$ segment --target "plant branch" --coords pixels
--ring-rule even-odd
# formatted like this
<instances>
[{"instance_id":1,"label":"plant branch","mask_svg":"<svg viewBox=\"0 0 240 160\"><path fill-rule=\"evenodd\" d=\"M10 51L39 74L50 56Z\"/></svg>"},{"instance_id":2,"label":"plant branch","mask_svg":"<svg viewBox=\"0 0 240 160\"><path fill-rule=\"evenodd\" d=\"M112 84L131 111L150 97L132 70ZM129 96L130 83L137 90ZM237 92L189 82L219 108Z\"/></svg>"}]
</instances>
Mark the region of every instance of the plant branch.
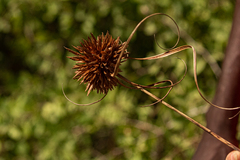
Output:
<instances>
[{"instance_id":1,"label":"plant branch","mask_svg":"<svg viewBox=\"0 0 240 160\"><path fill-rule=\"evenodd\" d=\"M213 132L209 129L196 121L190 117L178 110L166 102L165 101L161 101L162 104L166 106L172 110L176 112L190 121L205 131L209 134L211 135L223 143L235 150L240 152L240 149L228 141L217 134ZM146 94L159 101L160 99L151 93L146 90L142 88L138 88Z\"/></svg>"}]
</instances>

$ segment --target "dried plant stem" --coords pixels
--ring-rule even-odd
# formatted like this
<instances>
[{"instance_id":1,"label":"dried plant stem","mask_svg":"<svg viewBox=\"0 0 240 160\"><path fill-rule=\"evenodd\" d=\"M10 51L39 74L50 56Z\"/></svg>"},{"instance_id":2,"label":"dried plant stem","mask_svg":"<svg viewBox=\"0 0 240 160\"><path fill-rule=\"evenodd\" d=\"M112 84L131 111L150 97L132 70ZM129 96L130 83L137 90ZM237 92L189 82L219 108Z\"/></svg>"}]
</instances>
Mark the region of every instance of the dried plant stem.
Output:
<instances>
[{"instance_id":1,"label":"dried plant stem","mask_svg":"<svg viewBox=\"0 0 240 160\"><path fill-rule=\"evenodd\" d=\"M211 135L223 143L227 145L233 149L240 152L240 149L231 143L212 131L206 127L202 125L190 117L178 110L166 102L165 101L161 101L162 104L173 110L190 121L196 125L201 128L209 134ZM142 91L153 98L157 100L159 100L161 99L157 97L151 93L146 90L142 88L138 88Z\"/></svg>"},{"instance_id":2,"label":"dried plant stem","mask_svg":"<svg viewBox=\"0 0 240 160\"><path fill-rule=\"evenodd\" d=\"M172 110L176 112L190 121L205 131L209 134L211 135L223 143L235 150L240 152L240 149L234 145L217 134L211 131L211 130L204 126L199 123L190 117L178 110L166 102L156 96L142 87L138 85L136 85L131 81L124 77L119 74L117 76L121 79L130 84L134 86L143 92L159 102L160 102L164 105L171 109Z\"/></svg>"}]
</instances>

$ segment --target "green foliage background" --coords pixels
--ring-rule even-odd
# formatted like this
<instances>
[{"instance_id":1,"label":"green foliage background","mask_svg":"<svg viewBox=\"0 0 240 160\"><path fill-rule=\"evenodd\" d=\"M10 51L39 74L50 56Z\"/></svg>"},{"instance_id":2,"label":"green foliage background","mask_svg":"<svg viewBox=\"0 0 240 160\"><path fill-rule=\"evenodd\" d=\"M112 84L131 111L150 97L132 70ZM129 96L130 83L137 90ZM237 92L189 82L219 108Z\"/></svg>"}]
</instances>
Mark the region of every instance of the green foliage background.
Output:
<instances>
[{"instance_id":1,"label":"green foliage background","mask_svg":"<svg viewBox=\"0 0 240 160\"><path fill-rule=\"evenodd\" d=\"M142 108L140 106L154 102L151 98L137 90L130 90L123 87L118 87L109 93L103 101L95 105L84 107L74 105L65 99L61 90L62 84L67 95L70 99L78 103L91 103L102 96L95 93L86 96L85 85L80 85L72 79L74 72L71 68L75 63L65 56L72 56L63 47L77 46L82 39L86 39L92 32L95 36L108 31L116 38L120 36L122 41L126 41L128 37L138 22L151 13L160 12L170 15L177 23L181 30L181 39L179 45L189 44L195 46L198 53L198 74L200 87L208 99L213 99L218 73L211 70L210 63L220 65L224 56L224 52L231 27L234 3L227 0L148 0L118 0L114 1L106 0L56 1L21 0L0 0L0 117L0 159L14 159L19 160L32 159L45 160L49 159L94 160L129 159L133 160L152 159L178 160L191 158L201 137L202 130L164 106L159 104L151 107ZM176 82L184 74L184 65L176 57L181 57L188 64L188 73L184 81L174 88L166 101L203 124L205 124L204 114L209 106L199 97L193 79L192 59L191 50L161 60L147 61L128 61L121 65L122 73L129 79L141 84L149 84L160 80L171 79ZM130 43L128 49L131 57L143 57L165 52L157 46L153 37L156 32L156 39L160 45L166 48L173 46L177 38L175 25L167 17L157 16L147 20L139 29ZM159 97L163 96L166 90L151 90Z\"/></svg>"}]
</instances>

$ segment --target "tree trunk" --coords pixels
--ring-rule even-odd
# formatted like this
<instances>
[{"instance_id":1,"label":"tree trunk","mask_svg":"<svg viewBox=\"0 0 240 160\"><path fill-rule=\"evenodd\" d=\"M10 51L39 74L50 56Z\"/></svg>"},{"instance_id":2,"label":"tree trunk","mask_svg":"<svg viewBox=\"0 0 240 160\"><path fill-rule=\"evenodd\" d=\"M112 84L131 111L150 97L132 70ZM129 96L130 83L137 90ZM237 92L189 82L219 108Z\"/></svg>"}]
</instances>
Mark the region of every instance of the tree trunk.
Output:
<instances>
[{"instance_id":1,"label":"tree trunk","mask_svg":"<svg viewBox=\"0 0 240 160\"><path fill-rule=\"evenodd\" d=\"M240 0L236 0L235 9L232 27L224 60L222 68L222 72L217 88L213 103L223 107L233 107L240 106ZM228 119L238 113L239 110L231 111L225 111L211 106L206 116L207 122L207 127L235 145L238 146L238 142L236 138L237 130L238 116L232 119ZM232 149L205 132L194 156L193 155L193 160L225 160L226 156Z\"/></svg>"}]
</instances>

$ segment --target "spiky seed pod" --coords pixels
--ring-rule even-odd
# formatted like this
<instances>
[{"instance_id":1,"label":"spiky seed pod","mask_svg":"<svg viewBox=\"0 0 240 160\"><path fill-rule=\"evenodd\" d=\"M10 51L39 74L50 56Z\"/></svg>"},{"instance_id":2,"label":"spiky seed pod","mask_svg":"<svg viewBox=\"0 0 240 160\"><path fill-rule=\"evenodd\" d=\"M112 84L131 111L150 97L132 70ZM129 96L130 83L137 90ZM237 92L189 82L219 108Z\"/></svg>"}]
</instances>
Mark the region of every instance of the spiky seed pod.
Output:
<instances>
[{"instance_id":1,"label":"spiky seed pod","mask_svg":"<svg viewBox=\"0 0 240 160\"><path fill-rule=\"evenodd\" d=\"M91 37L88 37L88 40L84 40L80 44L82 45L77 47L73 46L78 52L72 50L68 48L65 48L69 51L77 56L71 57L67 57L75 61L77 61L73 68L74 69L78 69L74 72L76 73L73 79L77 79L80 83L87 83L86 92L88 89L87 96L93 90L97 89L97 93L101 93L106 94L110 90L111 90L118 85L118 78L110 76L114 71L115 66L121 52L125 43L120 43L119 36L115 41L112 37L107 31L105 37L103 33L96 38L91 33ZM125 61L129 53L125 49L122 59L121 63ZM119 68L117 72L122 72Z\"/></svg>"}]
</instances>

